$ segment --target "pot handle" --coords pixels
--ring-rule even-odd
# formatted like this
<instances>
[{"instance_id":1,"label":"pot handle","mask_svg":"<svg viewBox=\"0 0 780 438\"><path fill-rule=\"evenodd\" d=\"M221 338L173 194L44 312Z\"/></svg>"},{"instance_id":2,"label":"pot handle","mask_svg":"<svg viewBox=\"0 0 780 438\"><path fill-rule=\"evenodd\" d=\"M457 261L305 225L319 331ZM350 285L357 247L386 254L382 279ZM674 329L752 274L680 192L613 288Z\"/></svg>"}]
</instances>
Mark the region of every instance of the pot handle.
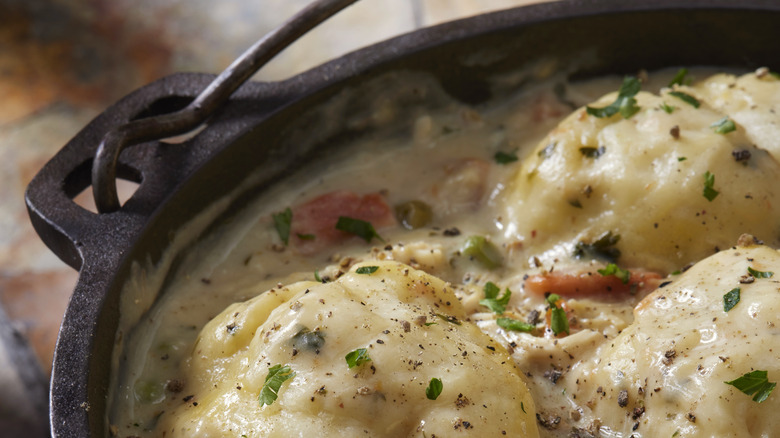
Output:
<instances>
[{"instance_id":1,"label":"pot handle","mask_svg":"<svg viewBox=\"0 0 780 438\"><path fill-rule=\"evenodd\" d=\"M100 213L108 213L116 211L120 208L116 187L117 166L120 153L127 147L143 142L184 134L197 128L213 113L224 105L237 88L245 82L261 67L282 50L312 28L357 0L317 0L310 4L285 23L262 38L239 57L185 108L173 113L133 121L109 131L103 139L95 156L92 172L93 192L96 206Z\"/></svg>"},{"instance_id":2,"label":"pot handle","mask_svg":"<svg viewBox=\"0 0 780 438\"><path fill-rule=\"evenodd\" d=\"M191 171L208 158L210 146L193 151L187 149L191 142L173 145L156 141L192 131L199 127L218 110L223 114L230 113L228 102L239 87L270 59L309 30L357 0L317 0L256 43L218 76L203 74L174 74L139 89L122 99L91 122L43 167L27 187L25 199L33 227L44 242L58 257L75 269L80 269L90 250L95 249L98 256L106 256L105 246L109 245L120 254L128 241L138 234L156 207ZM261 106L261 117L292 98L264 83L248 83L238 92L266 100ZM124 206L119 204L116 188L116 177L127 179L142 184ZM91 185L99 214L95 214L75 204L73 198ZM227 126L234 132L246 124L246 120L231 122L224 116L212 121L222 129ZM209 137L207 128L199 137ZM128 148L143 143L144 147ZM217 143L205 140L199 143Z\"/></svg>"},{"instance_id":3,"label":"pot handle","mask_svg":"<svg viewBox=\"0 0 780 438\"><path fill-rule=\"evenodd\" d=\"M111 129L139 117L193 100L199 91L214 79L214 75L202 74L175 74L156 81L133 92L106 110L86 126L55 155L36 175L27 187L25 201L33 227L44 242L58 257L75 269L80 269L87 248L103 248L107 245L119 245L140 228L156 206L180 181L183 175L160 170L161 157L170 163L186 161L186 145L151 144L147 147L126 151L117 162L118 176L141 184L131 199L119 210L109 214L96 214L74 203L72 199L90 186L92 167L97 144Z\"/></svg>"}]
</instances>

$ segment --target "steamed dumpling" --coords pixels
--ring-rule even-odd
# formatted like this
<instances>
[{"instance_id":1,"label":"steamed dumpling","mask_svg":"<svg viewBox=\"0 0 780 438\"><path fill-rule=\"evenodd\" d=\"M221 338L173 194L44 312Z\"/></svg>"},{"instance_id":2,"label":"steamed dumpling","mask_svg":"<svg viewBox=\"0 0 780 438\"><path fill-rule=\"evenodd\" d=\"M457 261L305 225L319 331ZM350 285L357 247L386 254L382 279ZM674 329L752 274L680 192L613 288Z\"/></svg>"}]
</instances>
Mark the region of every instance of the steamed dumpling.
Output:
<instances>
[{"instance_id":1,"label":"steamed dumpling","mask_svg":"<svg viewBox=\"0 0 780 438\"><path fill-rule=\"evenodd\" d=\"M738 76L723 73L715 75L695 85L694 90L714 108L724 114L728 114L730 118L743 127L748 138L752 143L768 151L776 158L780 158L780 77L775 76L764 69L760 69L755 73Z\"/></svg>"},{"instance_id":2,"label":"steamed dumpling","mask_svg":"<svg viewBox=\"0 0 780 438\"><path fill-rule=\"evenodd\" d=\"M170 437L275 436L391 437L414 436L493 436L538 437L534 405L523 380L506 351L466 319L464 309L446 282L397 262L371 262L372 269L357 270L368 265L360 264L332 283L303 282L270 290L249 301L230 306L203 329L186 369L186 392L194 395L172 412L162 414L158 428ZM276 365L287 366L295 375L281 384L274 403L262 405L258 399L270 368ZM364 348L370 360L349 368L346 355ZM438 398L430 399L425 391L433 378L441 380L443 388Z\"/></svg>"},{"instance_id":3,"label":"steamed dumpling","mask_svg":"<svg viewBox=\"0 0 780 438\"><path fill-rule=\"evenodd\" d=\"M604 436L667 437L767 437L777 435L776 413L780 410L780 394L775 390L761 404L728 383L752 371L767 371L768 382L780 381L780 327L777 320L780 308L780 252L769 247L753 245L725 250L698 263L672 283L649 295L635 310L635 321L611 342L611 346L592 360L580 364L561 381L583 411L583 417L599 426ZM730 310L724 310L724 296L736 288L740 288L740 301ZM771 278L754 278L747 269L775 273Z\"/></svg>"},{"instance_id":4,"label":"steamed dumpling","mask_svg":"<svg viewBox=\"0 0 780 438\"><path fill-rule=\"evenodd\" d=\"M571 257L577 245L588 245L609 234L620 239L613 245L621 254L618 263L626 267L639 267L669 273L727 247L742 233L750 233L772 245L780 245L780 164L767 150L780 149L779 138L756 133L759 128L751 124L743 125L737 120L733 132L718 133L712 125L730 114L707 103L704 95L689 87L676 87L676 91L697 97L699 108L663 90L660 96L641 91L636 97L641 110L627 120L619 114L606 118L596 118L581 108L560 123L522 164L510 183L504 200L508 237L520 240L528 254L545 264ZM611 93L589 106L603 107L615 101L616 93ZM753 137L765 138L774 145L756 145Z\"/></svg>"}]
</instances>

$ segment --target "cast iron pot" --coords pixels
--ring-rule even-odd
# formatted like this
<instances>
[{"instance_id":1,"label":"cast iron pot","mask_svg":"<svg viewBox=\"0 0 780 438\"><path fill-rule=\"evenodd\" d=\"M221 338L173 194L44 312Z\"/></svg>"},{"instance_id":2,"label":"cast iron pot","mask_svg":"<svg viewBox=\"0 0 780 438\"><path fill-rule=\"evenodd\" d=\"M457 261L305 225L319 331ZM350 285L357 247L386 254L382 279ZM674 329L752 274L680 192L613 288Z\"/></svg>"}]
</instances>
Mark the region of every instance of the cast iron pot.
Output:
<instances>
[{"instance_id":1,"label":"cast iron pot","mask_svg":"<svg viewBox=\"0 0 780 438\"><path fill-rule=\"evenodd\" d=\"M489 79L541 62L550 62L573 79L603 74L634 74L640 69L700 65L748 70L763 66L780 70L780 2L769 0L618 0L610 1L567 1L536 5L479 16L417 31L358 51L280 83L246 83L210 120L206 129L181 145L150 141L124 151L118 160L118 176L141 183L136 193L116 212L100 214L90 213L72 202L72 198L90 185L90 171L97 146L109 130L128 121L175 111L189 103L215 76L203 74L178 74L163 78L130 94L95 119L48 162L27 188L26 200L33 225L47 246L80 274L59 334L51 379L50 420L54 437L107 436L106 407L111 358L119 317L119 296L133 262L158 261L179 228L211 204L240 188L229 207L213 221L213 230L256 195L299 166L331 152L341 144L371 131L371 125L342 125L329 122L358 117L370 108L370 99L355 92L337 114L323 114L324 103L367 82L402 70L432 75L451 96L467 104L478 105L496 94ZM426 105L422 100L409 105Z\"/></svg>"}]
</instances>

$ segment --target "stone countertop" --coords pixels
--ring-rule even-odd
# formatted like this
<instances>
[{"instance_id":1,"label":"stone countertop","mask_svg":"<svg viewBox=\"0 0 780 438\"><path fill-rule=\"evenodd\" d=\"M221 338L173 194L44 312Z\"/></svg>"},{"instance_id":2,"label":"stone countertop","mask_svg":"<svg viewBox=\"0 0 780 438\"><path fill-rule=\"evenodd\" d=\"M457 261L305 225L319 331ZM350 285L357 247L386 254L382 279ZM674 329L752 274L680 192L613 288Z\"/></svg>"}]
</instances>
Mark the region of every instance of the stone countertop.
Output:
<instances>
[{"instance_id":1,"label":"stone countertop","mask_svg":"<svg viewBox=\"0 0 780 438\"><path fill-rule=\"evenodd\" d=\"M16 334L33 347L43 375L49 375L58 328L78 274L56 258L40 241L29 223L23 196L27 184L44 163L98 113L127 93L162 76L181 71L218 73L260 37L307 4L309 0L226 0L216 2L205 0L0 0L0 225L4 231L0 237L0 302ZM536 2L531 0L362 0L301 38L257 74L255 80L273 81L286 78L355 49L419 28L453 19ZM14 394L2 393L0 400L13 400ZM9 414L0 408L0 420Z\"/></svg>"}]
</instances>

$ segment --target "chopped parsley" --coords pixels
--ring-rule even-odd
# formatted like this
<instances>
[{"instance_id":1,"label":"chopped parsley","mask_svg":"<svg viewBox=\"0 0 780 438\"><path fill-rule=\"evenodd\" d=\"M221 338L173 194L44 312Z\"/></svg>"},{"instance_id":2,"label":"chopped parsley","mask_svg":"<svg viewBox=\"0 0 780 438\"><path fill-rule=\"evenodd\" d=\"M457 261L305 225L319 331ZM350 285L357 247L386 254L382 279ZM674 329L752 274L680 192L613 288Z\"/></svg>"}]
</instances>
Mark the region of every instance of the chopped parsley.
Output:
<instances>
[{"instance_id":1,"label":"chopped parsley","mask_svg":"<svg viewBox=\"0 0 780 438\"><path fill-rule=\"evenodd\" d=\"M277 213L272 214L272 218L274 223L274 226L280 238L286 246L289 242L290 233L292 218L292 211L288 206L283 212Z\"/></svg>"},{"instance_id":2,"label":"chopped parsley","mask_svg":"<svg viewBox=\"0 0 780 438\"><path fill-rule=\"evenodd\" d=\"M363 364L372 360L370 357L366 348L359 348L354 350L346 355L345 358L347 364L350 369Z\"/></svg>"},{"instance_id":3,"label":"chopped parsley","mask_svg":"<svg viewBox=\"0 0 780 438\"><path fill-rule=\"evenodd\" d=\"M483 289L486 298L480 300L479 304L487 307L496 314L502 314L505 310L511 296L511 291L507 287L501 298L497 298L501 289L492 282L487 282Z\"/></svg>"},{"instance_id":4,"label":"chopped parsley","mask_svg":"<svg viewBox=\"0 0 780 438\"><path fill-rule=\"evenodd\" d=\"M710 125L710 127L714 128L716 133L721 134L726 134L732 132L736 130L736 125L732 120L727 117L723 117L723 118L717 121Z\"/></svg>"},{"instance_id":5,"label":"chopped parsley","mask_svg":"<svg viewBox=\"0 0 780 438\"><path fill-rule=\"evenodd\" d=\"M614 102L606 107L600 108L586 107L587 114L600 118L611 117L619 112L626 120L638 112L640 109L634 96L640 91L641 83L636 77L626 76L618 92L618 96Z\"/></svg>"},{"instance_id":6,"label":"chopped parsley","mask_svg":"<svg viewBox=\"0 0 780 438\"><path fill-rule=\"evenodd\" d=\"M723 296L724 306L724 312L728 312L732 309L739 303L740 299L740 295L741 289L739 288L734 288Z\"/></svg>"},{"instance_id":7,"label":"chopped parsley","mask_svg":"<svg viewBox=\"0 0 780 438\"><path fill-rule=\"evenodd\" d=\"M461 323L456 317L445 315L440 313L436 313L436 316L450 323L457 325L461 325ZM431 326L435 323L430 323Z\"/></svg>"},{"instance_id":8,"label":"chopped parsley","mask_svg":"<svg viewBox=\"0 0 780 438\"><path fill-rule=\"evenodd\" d=\"M760 403L766 400L776 385L776 382L769 382L767 376L767 371L763 370L754 370L734 380L725 382L724 383L733 386L747 395L753 395L752 401Z\"/></svg>"},{"instance_id":9,"label":"chopped parsley","mask_svg":"<svg viewBox=\"0 0 780 438\"><path fill-rule=\"evenodd\" d=\"M322 283L326 283L326 281L322 279L320 275L318 270L315 270L314 273L314 277L315 281Z\"/></svg>"},{"instance_id":10,"label":"chopped parsley","mask_svg":"<svg viewBox=\"0 0 780 438\"><path fill-rule=\"evenodd\" d=\"M630 271L623 269L619 267L614 263L610 263L603 269L598 269L597 272L604 276L613 275L621 280L623 284L628 284L630 277Z\"/></svg>"},{"instance_id":11,"label":"chopped parsley","mask_svg":"<svg viewBox=\"0 0 780 438\"><path fill-rule=\"evenodd\" d=\"M620 239L620 235L608 231L598 237L595 241L588 243L581 241L576 243L573 254L573 257L577 259L587 259L587 258L604 260L611 263L615 263L621 254L620 250L614 247Z\"/></svg>"},{"instance_id":12,"label":"chopped parsley","mask_svg":"<svg viewBox=\"0 0 780 438\"><path fill-rule=\"evenodd\" d=\"M546 300L550 307L551 313L551 320L550 325L554 334L557 335L564 332L568 335L570 332L568 319L564 309L562 307L558 307L557 302L561 299L559 295L555 294L550 294Z\"/></svg>"},{"instance_id":13,"label":"chopped parsley","mask_svg":"<svg viewBox=\"0 0 780 438\"><path fill-rule=\"evenodd\" d=\"M374 237L383 242L385 242L376 231L370 222L344 216L339 216L336 226L336 229L353 234L363 239L367 242L370 242Z\"/></svg>"},{"instance_id":14,"label":"chopped parsley","mask_svg":"<svg viewBox=\"0 0 780 438\"><path fill-rule=\"evenodd\" d=\"M687 160L687 157L686 157L682 156L684 157L679 157L677 158L678 162L681 162Z\"/></svg>"},{"instance_id":15,"label":"chopped parsley","mask_svg":"<svg viewBox=\"0 0 780 438\"><path fill-rule=\"evenodd\" d=\"M466 241L461 249L461 253L476 260L485 267L489 269L493 269L502 265L502 257L497 247L483 236L470 236Z\"/></svg>"},{"instance_id":16,"label":"chopped parsley","mask_svg":"<svg viewBox=\"0 0 780 438\"><path fill-rule=\"evenodd\" d=\"M530 332L535 329L535 325L514 319L510 318L497 318L496 323L499 327L511 331Z\"/></svg>"},{"instance_id":17,"label":"chopped parsley","mask_svg":"<svg viewBox=\"0 0 780 438\"><path fill-rule=\"evenodd\" d=\"M719 191L715 190L714 187L715 176L710 172L706 170L704 177L704 182L703 195L708 201L712 202L718 195Z\"/></svg>"},{"instance_id":18,"label":"chopped parsley","mask_svg":"<svg viewBox=\"0 0 780 438\"><path fill-rule=\"evenodd\" d=\"M754 269L750 267L748 267L748 273L752 276L757 279L764 278L770 278L775 274L771 271L759 271Z\"/></svg>"},{"instance_id":19,"label":"chopped parsley","mask_svg":"<svg viewBox=\"0 0 780 438\"><path fill-rule=\"evenodd\" d=\"M442 392L443 388L443 384L440 378L432 378L426 390L426 397L430 400L436 400Z\"/></svg>"},{"instance_id":20,"label":"chopped parsley","mask_svg":"<svg viewBox=\"0 0 780 438\"><path fill-rule=\"evenodd\" d=\"M667 87L672 87L675 85L685 85L691 81L686 81L686 77L688 73L688 68L680 68L678 71L669 83Z\"/></svg>"},{"instance_id":21,"label":"chopped parsley","mask_svg":"<svg viewBox=\"0 0 780 438\"><path fill-rule=\"evenodd\" d=\"M261 405L270 405L277 399L280 388L285 381L293 378L297 374L287 365L278 364L269 368L269 371L259 395L259 401Z\"/></svg>"},{"instance_id":22,"label":"chopped parsley","mask_svg":"<svg viewBox=\"0 0 780 438\"><path fill-rule=\"evenodd\" d=\"M359 274L371 274L377 271L380 268L377 266L363 266L356 269L356 273Z\"/></svg>"},{"instance_id":23,"label":"chopped parsley","mask_svg":"<svg viewBox=\"0 0 780 438\"><path fill-rule=\"evenodd\" d=\"M319 350L325 345L325 336L321 331L316 329L313 331L303 326L293 337L291 342L296 349L313 351L319 354Z\"/></svg>"},{"instance_id":24,"label":"chopped parsley","mask_svg":"<svg viewBox=\"0 0 780 438\"><path fill-rule=\"evenodd\" d=\"M666 112L668 114L672 114L676 108L675 106L669 105L665 102L662 102L660 106L659 104L659 108Z\"/></svg>"},{"instance_id":25,"label":"chopped parsley","mask_svg":"<svg viewBox=\"0 0 780 438\"><path fill-rule=\"evenodd\" d=\"M317 237L313 234L306 234L296 233L297 237L302 240L315 240L316 238Z\"/></svg>"},{"instance_id":26,"label":"chopped parsley","mask_svg":"<svg viewBox=\"0 0 780 438\"><path fill-rule=\"evenodd\" d=\"M694 97L686 93L678 91L671 91L667 94L676 97L689 104L695 108L700 108L700 102Z\"/></svg>"},{"instance_id":27,"label":"chopped parsley","mask_svg":"<svg viewBox=\"0 0 780 438\"><path fill-rule=\"evenodd\" d=\"M553 142L548 144L542 149L537 153L538 157L545 159L551 157L554 151L556 146L556 142Z\"/></svg>"},{"instance_id":28,"label":"chopped parsley","mask_svg":"<svg viewBox=\"0 0 780 438\"><path fill-rule=\"evenodd\" d=\"M599 147L582 147L578 149L584 157L590 158L597 159L605 153L605 147L601 146Z\"/></svg>"},{"instance_id":29,"label":"chopped parsley","mask_svg":"<svg viewBox=\"0 0 780 438\"><path fill-rule=\"evenodd\" d=\"M508 164L517 161L518 157L515 151L509 152L510 153L500 151L495 153L494 157L495 161L499 164Z\"/></svg>"}]
</instances>

